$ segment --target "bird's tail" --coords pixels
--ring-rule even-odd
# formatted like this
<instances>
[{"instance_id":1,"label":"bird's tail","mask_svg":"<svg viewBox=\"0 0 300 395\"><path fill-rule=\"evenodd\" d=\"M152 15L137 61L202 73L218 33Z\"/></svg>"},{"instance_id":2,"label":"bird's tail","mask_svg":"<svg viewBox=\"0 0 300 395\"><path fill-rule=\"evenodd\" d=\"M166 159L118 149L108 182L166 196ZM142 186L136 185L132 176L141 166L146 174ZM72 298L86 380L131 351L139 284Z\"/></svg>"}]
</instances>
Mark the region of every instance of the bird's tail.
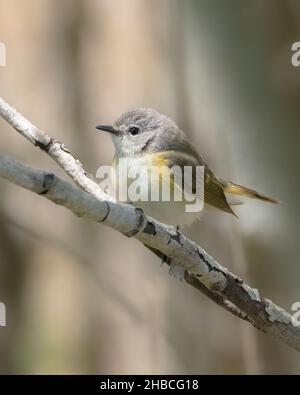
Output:
<instances>
[{"instance_id":1,"label":"bird's tail","mask_svg":"<svg viewBox=\"0 0 300 395\"><path fill-rule=\"evenodd\" d=\"M244 196L261 200L262 201L273 203L280 203L277 199L261 194L256 191L251 189L234 183L230 181L225 183L224 188L225 192L231 194L235 195Z\"/></svg>"}]
</instances>

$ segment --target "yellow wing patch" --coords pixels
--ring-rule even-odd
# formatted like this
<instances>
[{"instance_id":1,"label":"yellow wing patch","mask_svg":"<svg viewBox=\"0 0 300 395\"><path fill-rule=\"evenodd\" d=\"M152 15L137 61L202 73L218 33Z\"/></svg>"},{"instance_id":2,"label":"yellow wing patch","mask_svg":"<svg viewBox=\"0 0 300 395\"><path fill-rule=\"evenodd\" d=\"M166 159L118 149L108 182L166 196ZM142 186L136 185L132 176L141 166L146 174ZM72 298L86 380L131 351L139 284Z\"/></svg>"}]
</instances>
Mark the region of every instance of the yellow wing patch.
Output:
<instances>
[{"instance_id":1,"label":"yellow wing patch","mask_svg":"<svg viewBox=\"0 0 300 395\"><path fill-rule=\"evenodd\" d=\"M236 215L229 204L226 197L222 183L205 164L204 181L204 202L209 205L231 214ZM153 166L157 166L162 169L165 177L171 177L174 184L174 177L170 176L170 172L166 172L164 167L166 166L170 168L175 165L179 165L182 169L185 166L201 166L197 162L195 158L188 155L182 154L178 152L172 151L168 151L147 155ZM195 186L197 182L195 175L196 173L193 176L193 190L196 190ZM177 188L182 189L182 185L175 184Z\"/></svg>"}]
</instances>

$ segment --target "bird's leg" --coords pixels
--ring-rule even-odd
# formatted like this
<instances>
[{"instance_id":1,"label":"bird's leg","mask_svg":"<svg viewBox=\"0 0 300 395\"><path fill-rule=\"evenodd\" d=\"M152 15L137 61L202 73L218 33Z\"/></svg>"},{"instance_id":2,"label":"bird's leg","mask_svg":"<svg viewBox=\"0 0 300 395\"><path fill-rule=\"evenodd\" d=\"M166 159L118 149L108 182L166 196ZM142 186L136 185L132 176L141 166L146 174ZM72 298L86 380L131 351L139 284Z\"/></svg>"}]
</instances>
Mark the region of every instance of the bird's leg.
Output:
<instances>
[{"instance_id":1,"label":"bird's leg","mask_svg":"<svg viewBox=\"0 0 300 395\"><path fill-rule=\"evenodd\" d=\"M161 267L166 263L168 263L168 257L169 256L165 255L162 257L161 266Z\"/></svg>"}]
</instances>

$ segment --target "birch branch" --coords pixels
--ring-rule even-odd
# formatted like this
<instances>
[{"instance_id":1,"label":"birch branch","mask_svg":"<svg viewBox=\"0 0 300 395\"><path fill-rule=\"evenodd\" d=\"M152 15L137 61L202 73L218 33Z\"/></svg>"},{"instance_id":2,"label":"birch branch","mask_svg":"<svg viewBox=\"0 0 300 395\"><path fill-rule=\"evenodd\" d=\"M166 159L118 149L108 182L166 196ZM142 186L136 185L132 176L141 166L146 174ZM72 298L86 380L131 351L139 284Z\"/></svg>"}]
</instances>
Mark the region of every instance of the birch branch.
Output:
<instances>
[{"instance_id":1,"label":"birch branch","mask_svg":"<svg viewBox=\"0 0 300 395\"><path fill-rule=\"evenodd\" d=\"M293 325L292 317L289 313L269 300L261 296L258 290L252 288L217 262L195 243L187 238L180 232L172 227L163 224L145 215L142 210L129 204L119 204L106 195L93 180L89 179L80 163L63 144L47 135L27 120L13 108L0 98L0 115L23 136L33 144L49 154L66 172L81 189L66 182L51 173L33 169L18 162L11 158L4 155L0 155L0 176L13 183L45 197L57 204L69 209L76 215L85 217L105 224L119 231L127 236L133 236L147 246L159 257L167 256L169 264L181 267L184 274L184 278L187 283L199 290L219 305L238 317L248 321L254 326L282 341L300 352L300 329Z\"/></svg>"}]
</instances>

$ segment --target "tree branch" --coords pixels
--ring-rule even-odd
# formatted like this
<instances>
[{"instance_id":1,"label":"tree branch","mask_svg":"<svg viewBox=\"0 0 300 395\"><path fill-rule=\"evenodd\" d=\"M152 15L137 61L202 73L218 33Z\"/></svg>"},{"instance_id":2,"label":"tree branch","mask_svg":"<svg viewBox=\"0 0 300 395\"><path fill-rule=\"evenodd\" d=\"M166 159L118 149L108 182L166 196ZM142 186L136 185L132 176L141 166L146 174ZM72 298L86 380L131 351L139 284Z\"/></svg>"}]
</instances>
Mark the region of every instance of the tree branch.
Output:
<instances>
[{"instance_id":1,"label":"tree branch","mask_svg":"<svg viewBox=\"0 0 300 395\"><path fill-rule=\"evenodd\" d=\"M94 181L88 178L81 164L62 143L45 134L0 98L0 115L23 136L33 144L47 153L60 165L81 189L66 182L51 173L35 170L18 162L11 158L4 155L0 155L0 176L13 183L45 197L57 204L61 205L70 210L77 216L84 216L95 221L104 223L127 236L133 236L144 244L159 257L167 256L172 270L175 266L181 268L186 282L203 293L219 305L238 317L248 321L254 326L282 341L300 352L300 329L293 325L290 314L269 300L261 297L258 290L252 288L217 262L199 246L172 227L163 224L145 215L142 210L130 204L119 204L104 193Z\"/></svg>"}]
</instances>

